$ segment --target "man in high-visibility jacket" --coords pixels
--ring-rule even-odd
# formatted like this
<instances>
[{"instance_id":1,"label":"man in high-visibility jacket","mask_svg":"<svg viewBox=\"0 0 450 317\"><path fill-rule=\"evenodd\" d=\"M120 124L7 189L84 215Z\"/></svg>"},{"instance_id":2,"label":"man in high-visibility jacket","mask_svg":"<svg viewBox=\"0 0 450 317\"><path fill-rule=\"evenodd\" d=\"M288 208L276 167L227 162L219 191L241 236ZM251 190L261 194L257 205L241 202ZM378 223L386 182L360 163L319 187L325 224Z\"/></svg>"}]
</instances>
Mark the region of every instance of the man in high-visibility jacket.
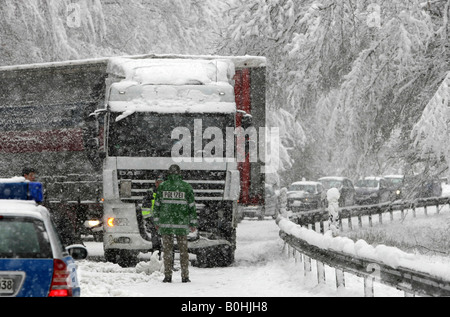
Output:
<instances>
[{"instance_id":1,"label":"man in high-visibility jacket","mask_svg":"<svg viewBox=\"0 0 450 317\"><path fill-rule=\"evenodd\" d=\"M145 220L146 226L147 231L150 233L153 247L153 250L158 250L161 254L161 246L162 248L161 238L156 227L154 220L154 207L156 195L156 192L159 186L164 180L162 176L158 176L155 182L155 189L149 189L144 197L141 210L143 219Z\"/></svg>"},{"instance_id":2,"label":"man in high-visibility jacket","mask_svg":"<svg viewBox=\"0 0 450 317\"><path fill-rule=\"evenodd\" d=\"M168 283L172 282L173 252L174 237L176 237L180 253L181 271L182 283L190 282L189 277L189 265L188 244L187 237L190 231L194 232L197 227L197 215L195 203L194 193L191 185L182 180L180 168L178 165L172 165L169 169L169 175L166 181L159 186L155 200L154 219L158 229L162 237L163 245L165 276L163 282Z\"/></svg>"}]
</instances>

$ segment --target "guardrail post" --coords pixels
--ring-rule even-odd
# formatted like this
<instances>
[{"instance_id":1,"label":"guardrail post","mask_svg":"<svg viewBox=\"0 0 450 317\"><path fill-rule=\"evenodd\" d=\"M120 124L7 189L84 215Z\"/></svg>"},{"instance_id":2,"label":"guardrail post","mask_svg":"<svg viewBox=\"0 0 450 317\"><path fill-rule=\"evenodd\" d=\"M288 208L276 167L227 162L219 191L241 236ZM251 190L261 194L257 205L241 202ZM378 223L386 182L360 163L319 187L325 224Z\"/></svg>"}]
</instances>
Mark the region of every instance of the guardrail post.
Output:
<instances>
[{"instance_id":1,"label":"guardrail post","mask_svg":"<svg viewBox=\"0 0 450 317\"><path fill-rule=\"evenodd\" d=\"M317 272L318 283L321 284L325 284L325 270L324 265L323 263L316 260Z\"/></svg>"},{"instance_id":2,"label":"guardrail post","mask_svg":"<svg viewBox=\"0 0 450 317\"><path fill-rule=\"evenodd\" d=\"M311 267L311 258L305 255L304 256L304 274L306 277L307 272L311 272L312 268Z\"/></svg>"},{"instance_id":3,"label":"guardrail post","mask_svg":"<svg viewBox=\"0 0 450 317\"><path fill-rule=\"evenodd\" d=\"M424 208L424 212L425 216L428 216L427 207L425 204Z\"/></svg>"},{"instance_id":4,"label":"guardrail post","mask_svg":"<svg viewBox=\"0 0 450 317\"><path fill-rule=\"evenodd\" d=\"M373 284L375 278L372 276L365 276L364 279L364 296L367 297L374 297L374 293Z\"/></svg>"},{"instance_id":5,"label":"guardrail post","mask_svg":"<svg viewBox=\"0 0 450 317\"><path fill-rule=\"evenodd\" d=\"M338 288L345 287L345 278L344 271L336 268L335 270L336 280L336 287Z\"/></svg>"}]
</instances>

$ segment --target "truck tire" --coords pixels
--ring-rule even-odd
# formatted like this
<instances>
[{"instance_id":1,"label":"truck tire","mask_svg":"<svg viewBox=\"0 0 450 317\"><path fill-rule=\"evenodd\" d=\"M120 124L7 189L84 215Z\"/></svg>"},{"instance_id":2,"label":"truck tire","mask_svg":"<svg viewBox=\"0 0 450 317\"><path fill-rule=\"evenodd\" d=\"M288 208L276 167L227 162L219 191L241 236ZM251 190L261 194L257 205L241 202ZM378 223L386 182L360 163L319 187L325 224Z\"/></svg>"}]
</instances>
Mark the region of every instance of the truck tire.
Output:
<instances>
[{"instance_id":1,"label":"truck tire","mask_svg":"<svg viewBox=\"0 0 450 317\"><path fill-rule=\"evenodd\" d=\"M120 266L125 268L129 267L133 267L137 265L138 261L137 257L138 253L134 251L128 250L113 249L109 249L104 251L105 258L107 262L109 262L120 265Z\"/></svg>"},{"instance_id":2,"label":"truck tire","mask_svg":"<svg viewBox=\"0 0 450 317\"><path fill-rule=\"evenodd\" d=\"M226 267L230 266L234 261L234 254L235 252L233 247L228 245L220 245L222 246L211 247L203 249L197 253L197 266L203 268Z\"/></svg>"}]
</instances>

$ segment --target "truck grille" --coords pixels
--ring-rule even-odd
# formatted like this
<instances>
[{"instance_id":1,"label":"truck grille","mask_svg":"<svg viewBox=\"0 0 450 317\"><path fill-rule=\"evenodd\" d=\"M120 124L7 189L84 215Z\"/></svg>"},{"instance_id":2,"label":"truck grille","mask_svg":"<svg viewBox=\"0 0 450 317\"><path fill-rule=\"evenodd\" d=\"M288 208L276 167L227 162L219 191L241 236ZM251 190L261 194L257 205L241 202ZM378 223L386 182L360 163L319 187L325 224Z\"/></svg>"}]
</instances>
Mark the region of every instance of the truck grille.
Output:
<instances>
[{"instance_id":1,"label":"truck grille","mask_svg":"<svg viewBox=\"0 0 450 317\"><path fill-rule=\"evenodd\" d=\"M225 187L226 171L182 171L181 175L183 180L191 185L194 191L195 198L197 202L208 201L219 201L223 200L224 191ZM123 197L121 194L121 200L129 202L131 201L138 202L142 201L145 194L148 190L154 188L156 179L159 175L163 175L166 180L165 171L129 171L119 170L118 175L121 185L125 183L131 183L131 197Z\"/></svg>"}]
</instances>

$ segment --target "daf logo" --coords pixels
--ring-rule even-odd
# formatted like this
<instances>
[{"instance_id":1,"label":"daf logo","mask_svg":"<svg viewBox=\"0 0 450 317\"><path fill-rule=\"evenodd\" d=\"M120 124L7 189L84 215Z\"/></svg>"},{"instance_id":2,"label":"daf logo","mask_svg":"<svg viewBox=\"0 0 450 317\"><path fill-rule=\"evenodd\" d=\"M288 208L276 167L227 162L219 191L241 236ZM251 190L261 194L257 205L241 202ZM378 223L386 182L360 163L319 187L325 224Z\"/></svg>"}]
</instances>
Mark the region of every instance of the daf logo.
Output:
<instances>
[{"instance_id":1,"label":"daf logo","mask_svg":"<svg viewBox=\"0 0 450 317\"><path fill-rule=\"evenodd\" d=\"M119 175L122 176L129 176L127 177L134 176L139 176L144 174L144 172L142 171L127 171L121 170L120 172L119 170Z\"/></svg>"}]
</instances>

